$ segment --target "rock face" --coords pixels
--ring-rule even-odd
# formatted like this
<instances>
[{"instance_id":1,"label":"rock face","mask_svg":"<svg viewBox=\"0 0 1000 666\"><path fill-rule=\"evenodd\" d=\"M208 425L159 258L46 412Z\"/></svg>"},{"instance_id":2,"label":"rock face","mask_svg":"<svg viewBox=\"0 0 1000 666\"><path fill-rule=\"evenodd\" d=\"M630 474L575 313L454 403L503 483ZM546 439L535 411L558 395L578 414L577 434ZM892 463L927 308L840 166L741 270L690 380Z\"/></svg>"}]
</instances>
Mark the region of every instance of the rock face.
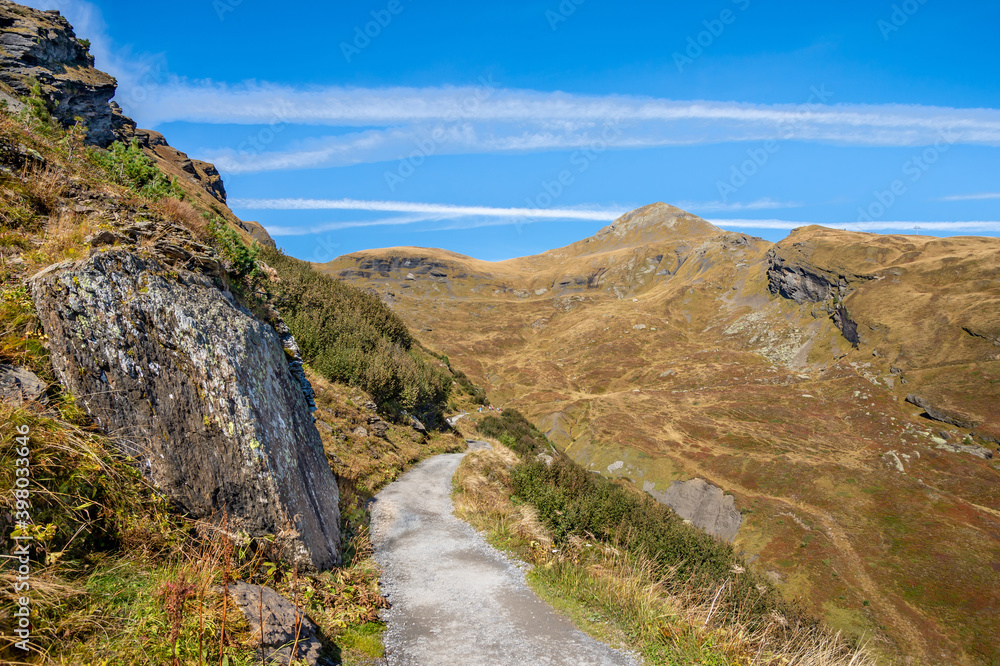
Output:
<instances>
[{"instance_id":1,"label":"rock face","mask_svg":"<svg viewBox=\"0 0 1000 666\"><path fill-rule=\"evenodd\" d=\"M856 348L860 342L857 323L853 321L842 300L850 293L852 285L870 279L864 276L837 274L817 267L806 259L808 248L803 249L803 243L797 243L788 248L772 249L767 253L768 269L768 288L770 292L801 304L809 302L816 303L833 300L834 306L827 309L834 323L848 341Z\"/></svg>"},{"instance_id":2,"label":"rock face","mask_svg":"<svg viewBox=\"0 0 1000 666\"><path fill-rule=\"evenodd\" d=\"M161 134L150 130L137 129L135 122L123 114L119 106L111 100L116 92L117 82L113 77L95 68L93 58L86 43L78 39L68 21L56 11L39 11L4 0L0 0L0 96L12 109L22 105L15 98L29 96L32 80L38 81L43 95L50 101L52 115L65 127L74 125L78 116L84 120L88 129L87 142L104 148L116 140L128 142L134 139L173 177L189 178L202 187L220 203L226 203L226 193L221 176L213 164L194 159L170 146ZM273 243L265 231L251 225L247 229L262 242Z\"/></svg>"},{"instance_id":3,"label":"rock face","mask_svg":"<svg viewBox=\"0 0 1000 666\"><path fill-rule=\"evenodd\" d=\"M165 161L173 165L191 179L200 185L220 203L226 203L227 195L220 174L213 164L199 160L192 159L186 154L170 146L163 135L155 131L142 129L134 129L134 137L139 145L148 151L152 152Z\"/></svg>"},{"instance_id":4,"label":"rock face","mask_svg":"<svg viewBox=\"0 0 1000 666\"><path fill-rule=\"evenodd\" d=\"M28 369L17 366L13 366L5 364L0 364L0 400L19 405L25 402L41 399L45 402L44 394L48 386Z\"/></svg>"},{"instance_id":5,"label":"rock face","mask_svg":"<svg viewBox=\"0 0 1000 666\"><path fill-rule=\"evenodd\" d=\"M978 422L968 416L952 412L932 405L929 401L918 395L910 394L906 396L906 401L923 409L928 417L934 420L963 428L972 429L978 425Z\"/></svg>"},{"instance_id":6,"label":"rock face","mask_svg":"<svg viewBox=\"0 0 1000 666\"><path fill-rule=\"evenodd\" d=\"M665 491L648 490L655 499L671 507L679 516L712 535L729 542L734 540L742 521L742 514L736 509L733 495L727 495L719 488L698 477L685 482L675 482Z\"/></svg>"},{"instance_id":7,"label":"rock face","mask_svg":"<svg viewBox=\"0 0 1000 666\"><path fill-rule=\"evenodd\" d=\"M219 521L225 513L231 527L256 535L277 534L285 556L307 568L326 569L338 563L339 527L338 491L299 380L291 370L278 332L238 305L206 275L184 269L167 270L164 257L142 256L137 248L96 249L88 260L51 266L29 280L32 296L50 342L54 368L61 382L73 392L95 420L168 497L194 517Z\"/></svg>"},{"instance_id":8,"label":"rock face","mask_svg":"<svg viewBox=\"0 0 1000 666\"><path fill-rule=\"evenodd\" d=\"M67 20L56 11L36 11L5 0L0 0L0 80L21 97L30 93L30 78L38 81L42 91L53 103L52 114L65 126L73 125L77 116L86 119L89 131L87 141L105 147L114 140L115 119L109 101L115 95L116 83L114 78L94 68L94 62L87 45L79 40Z\"/></svg>"},{"instance_id":9,"label":"rock face","mask_svg":"<svg viewBox=\"0 0 1000 666\"><path fill-rule=\"evenodd\" d=\"M298 663L303 660L311 666L319 662L322 645L316 637L318 627L289 601L270 588L238 582L229 586L229 595L240 609L259 641L258 658L267 664L287 664L294 660Z\"/></svg>"}]
</instances>

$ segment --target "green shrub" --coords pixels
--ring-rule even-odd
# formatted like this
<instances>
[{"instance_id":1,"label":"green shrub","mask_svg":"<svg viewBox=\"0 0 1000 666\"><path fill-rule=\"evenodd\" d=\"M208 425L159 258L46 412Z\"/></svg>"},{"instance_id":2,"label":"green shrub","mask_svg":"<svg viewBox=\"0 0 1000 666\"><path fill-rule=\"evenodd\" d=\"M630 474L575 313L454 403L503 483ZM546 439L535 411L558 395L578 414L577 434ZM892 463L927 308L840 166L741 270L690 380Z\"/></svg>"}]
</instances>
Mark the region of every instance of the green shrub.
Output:
<instances>
[{"instance_id":1,"label":"green shrub","mask_svg":"<svg viewBox=\"0 0 1000 666\"><path fill-rule=\"evenodd\" d=\"M131 143L115 142L106 150L93 148L90 153L92 162L103 169L111 180L151 199L158 200L168 196L183 200L185 195L174 179L168 178L142 150L134 139Z\"/></svg>"},{"instance_id":2,"label":"green shrub","mask_svg":"<svg viewBox=\"0 0 1000 666\"><path fill-rule=\"evenodd\" d=\"M318 372L329 379L343 382L365 389L381 406L396 410L408 410L433 424L438 420L450 393L451 377L413 348L414 341L402 320L374 295L343 283L313 269L309 264L273 250L265 250L263 258L278 274L280 281L270 286L274 303L296 339L305 360Z\"/></svg>"},{"instance_id":3,"label":"green shrub","mask_svg":"<svg viewBox=\"0 0 1000 666\"><path fill-rule=\"evenodd\" d=\"M480 421L477 428L480 433L487 437L493 437L522 456L531 456L541 453L554 451L544 434L537 430L521 413L514 409L506 409L498 416L490 414Z\"/></svg>"},{"instance_id":4,"label":"green shrub","mask_svg":"<svg viewBox=\"0 0 1000 666\"><path fill-rule=\"evenodd\" d=\"M588 471L560 454L549 464L539 461L524 462L512 469L511 478L515 498L533 505L557 542L565 543L572 536L591 536L656 562L661 575L666 578L689 583L699 588L716 588L725 582L730 587L722 613L740 616L743 622L766 624L769 615L775 611L790 620L803 620L802 611L787 604L768 581L749 570L731 546L685 523L669 508L646 494L619 485L608 479Z\"/></svg>"},{"instance_id":5,"label":"green shrub","mask_svg":"<svg viewBox=\"0 0 1000 666\"><path fill-rule=\"evenodd\" d=\"M52 117L50 108L51 102L42 94L40 83L36 80L29 77L28 82L30 90L29 96L24 100L26 103L26 110L29 118L43 124L52 124Z\"/></svg>"},{"instance_id":6,"label":"green shrub","mask_svg":"<svg viewBox=\"0 0 1000 666\"><path fill-rule=\"evenodd\" d=\"M224 219L207 216L208 222L208 230L212 239L212 244L226 262L228 271L231 277L242 286L252 291L256 286L260 276L258 258L260 251L260 247L255 241L248 246L238 232L227 224Z\"/></svg>"}]
</instances>

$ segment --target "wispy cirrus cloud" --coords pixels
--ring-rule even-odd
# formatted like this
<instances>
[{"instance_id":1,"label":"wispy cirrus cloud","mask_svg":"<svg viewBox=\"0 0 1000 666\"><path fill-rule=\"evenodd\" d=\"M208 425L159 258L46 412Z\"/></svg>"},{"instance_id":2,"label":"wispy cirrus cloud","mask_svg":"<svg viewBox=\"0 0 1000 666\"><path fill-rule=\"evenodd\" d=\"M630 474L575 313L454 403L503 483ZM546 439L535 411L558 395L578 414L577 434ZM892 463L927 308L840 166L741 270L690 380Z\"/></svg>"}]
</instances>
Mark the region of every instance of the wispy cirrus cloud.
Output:
<instances>
[{"instance_id":1,"label":"wispy cirrus cloud","mask_svg":"<svg viewBox=\"0 0 1000 666\"><path fill-rule=\"evenodd\" d=\"M859 146L923 146L938 142L1000 145L1000 110L898 105L802 105L673 100L625 95L589 95L502 88L492 81L478 86L443 86L420 88L293 87L266 83L222 84L176 80L146 87L149 96L127 109L151 125L172 121L258 125L281 124L316 126L317 137L280 150L215 149L208 158L230 172L247 172L328 167L402 159L415 151L430 154L492 153L574 149L611 143L618 149L746 141L793 140ZM358 128L356 132L325 136L323 127ZM615 127L614 142L608 142L608 126Z\"/></svg>"},{"instance_id":2,"label":"wispy cirrus cloud","mask_svg":"<svg viewBox=\"0 0 1000 666\"><path fill-rule=\"evenodd\" d=\"M860 232L893 231L912 232L921 230L948 232L1000 233L1000 221L874 221L869 222L825 223L819 225L829 228ZM728 229L755 229L788 230L813 224L812 222L792 221L773 219L710 219L711 224Z\"/></svg>"},{"instance_id":3,"label":"wispy cirrus cloud","mask_svg":"<svg viewBox=\"0 0 1000 666\"><path fill-rule=\"evenodd\" d=\"M990 193L967 194L961 195L953 195L937 198L938 201L950 202L957 201L972 201L995 200L1000 199L1000 192L994 192Z\"/></svg>"},{"instance_id":4,"label":"wispy cirrus cloud","mask_svg":"<svg viewBox=\"0 0 1000 666\"><path fill-rule=\"evenodd\" d=\"M604 142L609 123L621 130L613 142L616 149L781 139L858 146L923 146L941 142L1000 146L1000 109L881 104L754 104L729 101L679 100L620 94L596 95L508 88L487 77L472 85L413 87L294 86L264 82L225 83L188 80L168 73L163 57L113 47L99 8L86 0L24 0L33 7L59 9L71 19L80 35L91 39L98 64L120 79L118 102L145 127L176 121L195 123L316 126L316 137L282 148L244 150L239 146L206 147L205 157L229 174L332 167L403 159L432 140L432 154L500 153L584 149ZM329 136L324 127L354 128L358 131Z\"/></svg>"},{"instance_id":5,"label":"wispy cirrus cloud","mask_svg":"<svg viewBox=\"0 0 1000 666\"><path fill-rule=\"evenodd\" d=\"M592 206L552 209L540 208L512 208L429 203L343 199L236 199L231 201L233 208L239 210L269 210L302 211L329 210L397 213L401 215L361 221L338 221L298 227L268 226L268 231L275 235L301 235L357 227L412 225L434 221L447 223L422 230L435 231L503 225L518 225L540 220L585 221L612 222L625 213L627 209ZM821 226L851 231L896 231L909 232L922 230L948 232L1000 233L1000 221L891 221L825 223ZM754 229L788 230L813 224L809 222L776 219L712 218L708 222L725 229L735 230ZM759 203L761 208L782 203L765 200L744 205Z\"/></svg>"},{"instance_id":6,"label":"wispy cirrus cloud","mask_svg":"<svg viewBox=\"0 0 1000 666\"><path fill-rule=\"evenodd\" d=\"M464 217L496 217L550 219L571 219L597 221L612 221L628 211L598 207L571 207L558 209L542 208L494 207L430 203L344 199L233 199L229 201L231 207L238 210L341 210L383 212L414 213L428 215L426 219Z\"/></svg>"}]
</instances>

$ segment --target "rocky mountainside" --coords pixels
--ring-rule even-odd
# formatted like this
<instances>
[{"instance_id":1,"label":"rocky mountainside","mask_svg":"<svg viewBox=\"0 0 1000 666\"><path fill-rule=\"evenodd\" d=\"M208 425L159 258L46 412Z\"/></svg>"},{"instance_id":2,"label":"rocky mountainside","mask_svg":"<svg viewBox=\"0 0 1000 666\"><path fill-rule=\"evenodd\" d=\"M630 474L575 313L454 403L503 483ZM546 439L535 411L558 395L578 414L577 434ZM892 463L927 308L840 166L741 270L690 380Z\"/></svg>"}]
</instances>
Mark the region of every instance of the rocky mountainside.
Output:
<instances>
[{"instance_id":1,"label":"rocky mountainside","mask_svg":"<svg viewBox=\"0 0 1000 666\"><path fill-rule=\"evenodd\" d=\"M928 663L989 663L1000 656L990 636L1000 630L999 595L992 581L1000 567L1000 466L996 440L1000 421L1000 349L996 327L1000 317L1000 240L989 238L890 237L804 226L778 244L721 229L667 204L654 204L628 214L591 238L536 256L490 263L438 250L399 248L352 253L320 267L330 274L378 292L426 341L448 354L452 364L486 387L491 401L523 410L576 462L643 488L705 528L727 537L786 591L845 632L872 636L883 649Z\"/></svg>"},{"instance_id":2,"label":"rocky mountainside","mask_svg":"<svg viewBox=\"0 0 1000 666\"><path fill-rule=\"evenodd\" d=\"M152 162L148 178L172 178L178 197L138 204L132 194L111 191L81 156L46 156L26 143L4 138L5 197L4 226L15 247L29 245L24 227L7 229L20 187L39 191L36 207L45 209L44 236L30 241L44 248L60 237L65 261L50 263L49 253L11 258L15 273L43 266L27 283L43 328L55 375L120 450L132 458L155 486L190 517L218 523L253 537L277 535L282 556L306 570L326 570L340 562L339 492L311 412L316 409L294 340L274 309L258 304L239 289L228 259L210 245L206 225L238 224L244 238L273 243L261 229L238 222L225 205L225 191L216 168L177 151L158 133L139 129L109 101L115 93L115 79L96 69L86 47L59 12L42 12L0 1L0 79L8 91L8 105L36 121L41 149L51 148L44 140L49 115L65 129L84 123L87 142L105 147L113 141L134 142ZM142 154L120 153L116 159L142 160Z\"/></svg>"},{"instance_id":3,"label":"rocky mountainside","mask_svg":"<svg viewBox=\"0 0 1000 666\"><path fill-rule=\"evenodd\" d=\"M70 23L56 11L39 12L5 0L0 3L0 96L12 107L21 106L18 97L30 96L33 83L38 83L42 94L52 102L52 112L65 127L73 126L78 116L87 120L89 142L105 147L114 140L120 117L107 102L115 95L116 83L114 78L94 68L94 59L89 53L89 45L77 38Z\"/></svg>"}]
</instances>

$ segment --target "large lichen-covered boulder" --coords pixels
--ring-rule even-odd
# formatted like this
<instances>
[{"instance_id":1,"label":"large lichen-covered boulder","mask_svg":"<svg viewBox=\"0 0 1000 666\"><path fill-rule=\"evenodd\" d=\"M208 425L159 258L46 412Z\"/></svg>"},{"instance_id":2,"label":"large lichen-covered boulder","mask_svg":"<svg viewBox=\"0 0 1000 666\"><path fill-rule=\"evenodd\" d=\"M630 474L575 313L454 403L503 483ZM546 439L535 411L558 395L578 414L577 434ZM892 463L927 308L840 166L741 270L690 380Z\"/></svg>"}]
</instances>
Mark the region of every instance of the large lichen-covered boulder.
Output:
<instances>
[{"instance_id":1,"label":"large lichen-covered boulder","mask_svg":"<svg viewBox=\"0 0 1000 666\"><path fill-rule=\"evenodd\" d=\"M294 376L277 331L242 307L203 273L168 269L155 258L139 256L139 250L119 248L97 251L88 260L51 266L30 279L31 292L50 343L55 372L100 426L141 466L158 488L194 517L220 521L224 515L231 527L254 535L277 534L286 556L307 568L326 569L338 563L339 528L338 487L327 462L302 386Z\"/></svg>"}]
</instances>

